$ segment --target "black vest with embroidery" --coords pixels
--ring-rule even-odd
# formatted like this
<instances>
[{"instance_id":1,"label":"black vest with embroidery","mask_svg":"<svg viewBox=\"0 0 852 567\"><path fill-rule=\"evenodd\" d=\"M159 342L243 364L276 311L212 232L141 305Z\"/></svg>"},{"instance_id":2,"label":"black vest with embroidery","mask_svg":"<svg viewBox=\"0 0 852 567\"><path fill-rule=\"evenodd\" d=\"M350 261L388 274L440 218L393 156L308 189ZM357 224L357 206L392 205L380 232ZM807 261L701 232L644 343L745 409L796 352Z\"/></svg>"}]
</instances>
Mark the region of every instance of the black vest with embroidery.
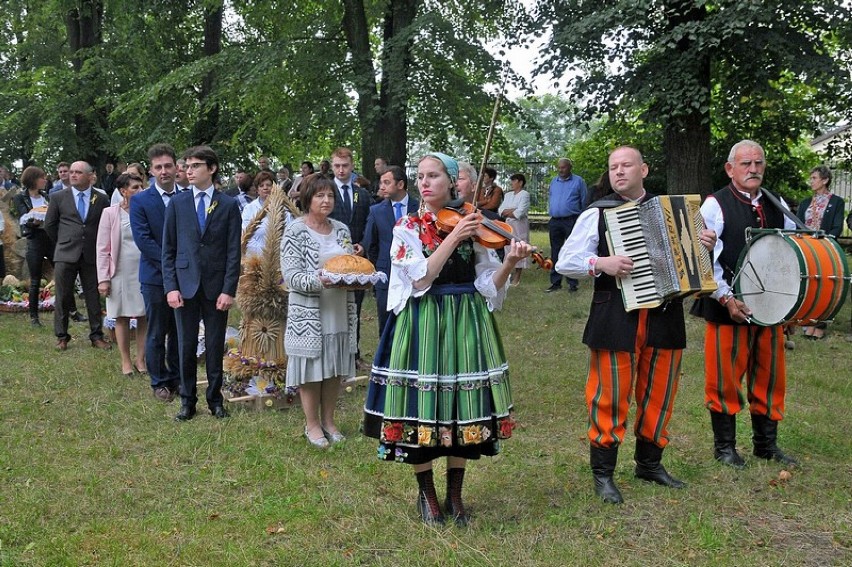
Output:
<instances>
[{"instance_id":1,"label":"black vest with embroidery","mask_svg":"<svg viewBox=\"0 0 852 567\"><path fill-rule=\"evenodd\" d=\"M718 237L724 244L723 250L718 260L723 269L723 276L726 282L731 285L742 252L746 246L746 228L784 228L784 213L761 195L759 206L755 206L730 184L712 195L717 201L721 209L724 222L724 228ZM716 300L708 297L697 300L691 312L711 322L730 325L739 324L729 317L727 309Z\"/></svg>"},{"instance_id":2,"label":"black vest with embroidery","mask_svg":"<svg viewBox=\"0 0 852 567\"><path fill-rule=\"evenodd\" d=\"M603 273L594 279L594 290L589 317L584 332L583 343L593 349L600 349L631 352L635 350L636 337L640 311L636 310L629 312L625 311L621 293L615 277ZM686 338L682 299L668 301L658 307L649 310L646 344L651 347L670 349L683 349L686 345ZM606 257L611 255L605 235L606 227L603 210L625 203L624 199L613 193L590 205L601 210L598 226L599 245L597 253L599 257ZM655 196L647 193L643 202Z\"/></svg>"}]
</instances>

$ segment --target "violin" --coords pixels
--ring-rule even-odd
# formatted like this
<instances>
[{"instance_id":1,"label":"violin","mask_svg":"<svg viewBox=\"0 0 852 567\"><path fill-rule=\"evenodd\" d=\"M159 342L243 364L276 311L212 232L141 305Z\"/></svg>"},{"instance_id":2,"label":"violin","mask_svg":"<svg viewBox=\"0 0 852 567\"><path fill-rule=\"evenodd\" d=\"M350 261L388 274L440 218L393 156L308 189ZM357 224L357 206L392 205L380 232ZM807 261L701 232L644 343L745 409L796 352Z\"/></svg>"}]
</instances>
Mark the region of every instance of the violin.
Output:
<instances>
[{"instance_id":1,"label":"violin","mask_svg":"<svg viewBox=\"0 0 852 567\"><path fill-rule=\"evenodd\" d=\"M497 250L504 247L514 240L522 241L512 234L512 227L506 222L494 220L483 217L483 221L477 229L474 240L484 247ZM436 225L439 231L448 234L454 230L461 218L469 214L479 212L471 203L464 202L458 203L453 202L436 213ZM535 248L531 255L532 260L543 269L550 271L553 267L553 262L550 258L546 258L540 253Z\"/></svg>"}]
</instances>

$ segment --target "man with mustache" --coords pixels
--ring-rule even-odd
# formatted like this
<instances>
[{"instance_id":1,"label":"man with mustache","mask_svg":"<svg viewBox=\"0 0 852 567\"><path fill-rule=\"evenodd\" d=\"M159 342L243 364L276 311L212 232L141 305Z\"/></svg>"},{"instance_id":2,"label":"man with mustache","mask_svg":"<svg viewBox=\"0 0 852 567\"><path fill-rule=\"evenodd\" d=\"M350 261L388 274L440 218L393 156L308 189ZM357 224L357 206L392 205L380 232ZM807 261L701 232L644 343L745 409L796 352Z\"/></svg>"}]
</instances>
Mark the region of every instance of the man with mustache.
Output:
<instances>
[{"instance_id":1,"label":"man with mustache","mask_svg":"<svg viewBox=\"0 0 852 567\"><path fill-rule=\"evenodd\" d=\"M713 250L714 276L719 288L712 295L696 302L693 312L706 319L705 346L705 404L710 412L714 438L714 456L717 461L736 468L743 468L746 464L736 450L736 414L744 407L747 399L753 430L753 454L758 458L777 461L786 465L795 465L797 461L777 448L777 424L784 416L785 388L786 384L784 334L782 325L768 327L751 324L749 308L733 294L732 283L740 254L747 245L745 228L774 228L795 229L795 224L764 195L769 192L761 187L766 164L764 151L760 145L750 140L742 140L731 148L725 169L732 182L707 198L701 208L707 228L716 232L718 239ZM747 381L744 389L743 378L747 373Z\"/></svg>"}]
</instances>

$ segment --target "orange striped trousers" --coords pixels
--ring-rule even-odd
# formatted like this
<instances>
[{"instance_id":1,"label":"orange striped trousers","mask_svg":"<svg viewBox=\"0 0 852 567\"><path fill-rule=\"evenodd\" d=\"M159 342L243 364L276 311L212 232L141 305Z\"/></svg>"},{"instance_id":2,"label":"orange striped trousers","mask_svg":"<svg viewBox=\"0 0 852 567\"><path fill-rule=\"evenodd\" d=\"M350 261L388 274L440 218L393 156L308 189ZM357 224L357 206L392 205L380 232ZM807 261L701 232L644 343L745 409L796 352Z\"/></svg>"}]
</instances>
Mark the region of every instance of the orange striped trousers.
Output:
<instances>
[{"instance_id":1,"label":"orange striped trousers","mask_svg":"<svg viewBox=\"0 0 852 567\"><path fill-rule=\"evenodd\" d=\"M626 352L592 349L590 355L590 364L585 393L589 416L588 436L592 445L606 448L620 445L624 440L629 407L634 391L636 400L636 414L634 430L636 437L653 443L662 448L668 444L668 423L670 419L681 373L682 350L653 348L646 345L647 323L648 310L641 310L634 352Z\"/></svg>"},{"instance_id":2,"label":"orange striped trousers","mask_svg":"<svg viewBox=\"0 0 852 567\"><path fill-rule=\"evenodd\" d=\"M767 416L774 421L783 420L786 385L786 374L784 345L785 337L782 325L767 327L752 325L723 325L707 322L705 336L705 404L709 411L734 415L744 408L747 400L751 413ZM743 380L746 376L746 391L743 393Z\"/></svg>"}]
</instances>

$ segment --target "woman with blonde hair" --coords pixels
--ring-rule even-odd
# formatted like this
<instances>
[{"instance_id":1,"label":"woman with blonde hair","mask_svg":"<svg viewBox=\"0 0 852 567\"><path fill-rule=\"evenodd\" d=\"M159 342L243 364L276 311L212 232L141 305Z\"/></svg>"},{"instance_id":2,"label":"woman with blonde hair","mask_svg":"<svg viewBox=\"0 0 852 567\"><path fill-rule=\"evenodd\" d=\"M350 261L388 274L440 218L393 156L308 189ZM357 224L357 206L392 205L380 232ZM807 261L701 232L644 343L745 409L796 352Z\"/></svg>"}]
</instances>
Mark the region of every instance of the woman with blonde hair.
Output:
<instances>
[{"instance_id":1,"label":"woman with blonde hair","mask_svg":"<svg viewBox=\"0 0 852 567\"><path fill-rule=\"evenodd\" d=\"M482 222L482 213L465 214L449 234L439 232L435 215L457 197L456 186L459 169L456 159L441 153L429 153L418 163L418 185L421 197L421 212L402 218L396 225L390 250L391 268L387 306L391 313L381 337L372 368L365 406L364 433L379 440L378 459L412 464L419 489L417 507L423 523L444 524L444 518L433 481L433 461L446 456L447 472L446 512L459 525L466 525L470 519L462 500L462 488L467 460L498 454L501 440L511 437L514 424L514 411L505 356L492 311L501 307L507 292L509 276L519 261L531 255L529 244L513 240L502 265L493 251L481 246L473 239Z\"/></svg>"}]
</instances>

